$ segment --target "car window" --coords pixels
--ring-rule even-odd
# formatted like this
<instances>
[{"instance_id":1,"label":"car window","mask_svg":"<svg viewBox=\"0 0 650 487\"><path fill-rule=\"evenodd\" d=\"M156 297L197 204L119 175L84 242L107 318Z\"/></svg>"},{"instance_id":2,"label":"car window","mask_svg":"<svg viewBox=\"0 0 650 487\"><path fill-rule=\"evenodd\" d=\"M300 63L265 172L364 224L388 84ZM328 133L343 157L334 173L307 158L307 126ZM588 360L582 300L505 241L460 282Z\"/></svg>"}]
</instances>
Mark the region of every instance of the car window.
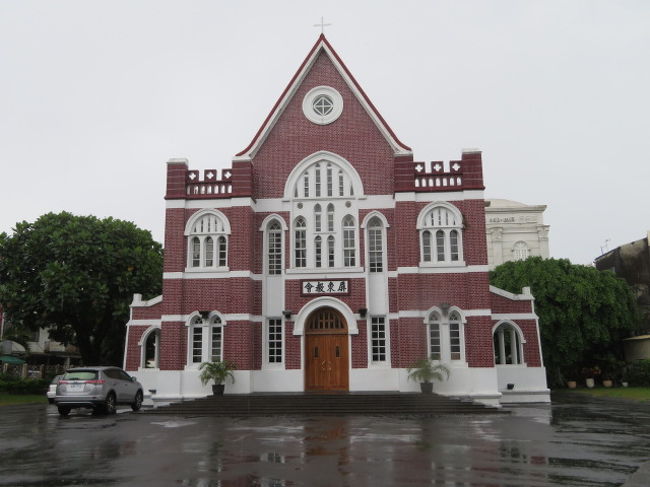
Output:
<instances>
[{"instance_id":1,"label":"car window","mask_svg":"<svg viewBox=\"0 0 650 487\"><path fill-rule=\"evenodd\" d=\"M97 379L97 371L89 370L77 370L75 371L70 371L65 373L63 377L64 380L93 380Z\"/></svg>"},{"instance_id":2,"label":"car window","mask_svg":"<svg viewBox=\"0 0 650 487\"><path fill-rule=\"evenodd\" d=\"M131 381L131 376L130 376L125 372L121 370L118 371L121 379L127 381Z\"/></svg>"},{"instance_id":3,"label":"car window","mask_svg":"<svg viewBox=\"0 0 650 487\"><path fill-rule=\"evenodd\" d=\"M116 370L114 369L106 369L103 371L106 376L112 379L118 379L120 378Z\"/></svg>"}]
</instances>

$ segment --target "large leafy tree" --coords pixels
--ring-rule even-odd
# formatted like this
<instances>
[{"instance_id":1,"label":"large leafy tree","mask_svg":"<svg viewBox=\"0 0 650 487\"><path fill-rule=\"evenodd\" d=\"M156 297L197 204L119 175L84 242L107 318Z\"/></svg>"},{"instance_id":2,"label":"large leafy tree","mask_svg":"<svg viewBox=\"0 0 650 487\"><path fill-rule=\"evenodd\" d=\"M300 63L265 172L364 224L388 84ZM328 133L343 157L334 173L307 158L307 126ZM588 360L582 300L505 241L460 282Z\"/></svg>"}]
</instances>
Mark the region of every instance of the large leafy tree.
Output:
<instances>
[{"instance_id":1,"label":"large leafy tree","mask_svg":"<svg viewBox=\"0 0 650 487\"><path fill-rule=\"evenodd\" d=\"M627 283L608 271L599 271L593 267L573 264L567 259L544 259L534 257L522 261L508 262L497 267L490 275L491 284L514 293L521 292L521 287L530 286L535 299L535 310L539 317L540 329L544 360L551 385L563 382L563 378L575 379L576 370L586 366L590 367L608 363L621 358L621 342L637 324L638 318L633 295Z\"/></svg>"},{"instance_id":2,"label":"large leafy tree","mask_svg":"<svg viewBox=\"0 0 650 487\"><path fill-rule=\"evenodd\" d=\"M133 223L109 218L101 219L91 216L76 216L66 212L57 214L51 213L42 216L32 223L26 222L18 223L12 235L0 234L0 299L9 321L32 330L50 326L50 334L55 340L78 346L84 362L88 364L121 364L125 325L129 315L129 305L135 291L151 297L160 293L162 276L162 246L152 239L150 232L138 228Z\"/></svg>"}]
</instances>

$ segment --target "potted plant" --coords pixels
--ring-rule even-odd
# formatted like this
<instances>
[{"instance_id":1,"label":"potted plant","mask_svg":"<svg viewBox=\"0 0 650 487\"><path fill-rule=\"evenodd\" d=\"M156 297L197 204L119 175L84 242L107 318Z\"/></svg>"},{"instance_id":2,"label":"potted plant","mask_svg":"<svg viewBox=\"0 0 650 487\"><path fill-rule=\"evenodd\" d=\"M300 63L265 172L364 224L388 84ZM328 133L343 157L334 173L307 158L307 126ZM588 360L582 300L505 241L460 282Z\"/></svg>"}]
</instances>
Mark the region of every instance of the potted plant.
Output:
<instances>
[{"instance_id":1,"label":"potted plant","mask_svg":"<svg viewBox=\"0 0 650 487\"><path fill-rule=\"evenodd\" d=\"M232 371L236 369L235 364L226 360L222 361L216 360L218 361L206 362L201 363L200 367L201 373L199 377L203 386L205 386L210 380L214 381L212 389L214 395L223 395L225 387L225 383L226 379L230 378L234 384L235 379Z\"/></svg>"},{"instance_id":2,"label":"potted plant","mask_svg":"<svg viewBox=\"0 0 650 487\"><path fill-rule=\"evenodd\" d=\"M439 363L435 363L431 358L425 358L419 360L412 366L407 369L409 379L420 382L420 386L422 393L431 393L433 389L433 380L448 380L450 373L448 367Z\"/></svg>"},{"instance_id":3,"label":"potted plant","mask_svg":"<svg viewBox=\"0 0 650 487\"><path fill-rule=\"evenodd\" d=\"M598 366L594 366L592 367L586 367L581 370L585 379L586 386L589 388L593 388L595 384L595 378L602 372Z\"/></svg>"}]
</instances>

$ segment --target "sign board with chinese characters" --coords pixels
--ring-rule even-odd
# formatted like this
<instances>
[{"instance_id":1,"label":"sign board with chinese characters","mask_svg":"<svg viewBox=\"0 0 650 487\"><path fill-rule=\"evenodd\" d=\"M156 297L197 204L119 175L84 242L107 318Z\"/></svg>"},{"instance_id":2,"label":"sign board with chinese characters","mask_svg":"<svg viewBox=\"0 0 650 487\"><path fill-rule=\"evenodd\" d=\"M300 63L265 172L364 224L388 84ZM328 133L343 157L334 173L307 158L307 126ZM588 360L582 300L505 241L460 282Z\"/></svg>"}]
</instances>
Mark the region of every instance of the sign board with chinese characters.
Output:
<instances>
[{"instance_id":1,"label":"sign board with chinese characters","mask_svg":"<svg viewBox=\"0 0 650 487\"><path fill-rule=\"evenodd\" d=\"M349 280L305 280L301 281L301 296L320 295L349 295L350 291Z\"/></svg>"}]
</instances>

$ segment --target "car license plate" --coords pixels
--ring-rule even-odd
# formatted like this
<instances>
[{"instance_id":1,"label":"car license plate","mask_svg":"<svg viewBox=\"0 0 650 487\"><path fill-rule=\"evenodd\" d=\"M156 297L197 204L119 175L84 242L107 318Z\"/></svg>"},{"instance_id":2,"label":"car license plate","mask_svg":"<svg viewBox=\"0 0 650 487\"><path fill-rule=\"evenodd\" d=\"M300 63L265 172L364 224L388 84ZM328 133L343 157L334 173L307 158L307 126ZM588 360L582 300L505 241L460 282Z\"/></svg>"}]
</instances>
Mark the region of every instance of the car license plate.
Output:
<instances>
[{"instance_id":1,"label":"car license plate","mask_svg":"<svg viewBox=\"0 0 650 487\"><path fill-rule=\"evenodd\" d=\"M83 391L84 385L85 384L69 384L68 387L68 391L71 392L78 392Z\"/></svg>"}]
</instances>

